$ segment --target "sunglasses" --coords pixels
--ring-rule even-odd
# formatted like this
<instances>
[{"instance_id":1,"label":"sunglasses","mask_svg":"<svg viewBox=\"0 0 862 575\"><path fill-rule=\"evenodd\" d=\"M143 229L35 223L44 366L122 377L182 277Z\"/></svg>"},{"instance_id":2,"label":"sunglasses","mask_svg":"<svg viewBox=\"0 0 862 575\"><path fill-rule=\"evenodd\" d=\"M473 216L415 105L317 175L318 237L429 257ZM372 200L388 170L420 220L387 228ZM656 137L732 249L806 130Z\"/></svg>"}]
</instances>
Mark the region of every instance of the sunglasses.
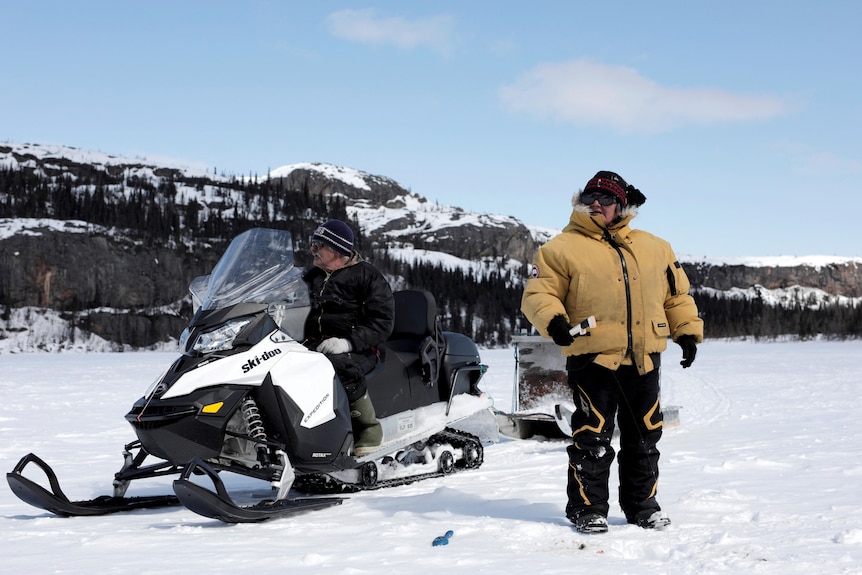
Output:
<instances>
[{"instance_id":1,"label":"sunglasses","mask_svg":"<svg viewBox=\"0 0 862 575\"><path fill-rule=\"evenodd\" d=\"M587 205L591 205L594 201L598 200L599 204L607 207L617 202L617 198L615 195L600 191L589 191L581 194L580 197L580 203Z\"/></svg>"},{"instance_id":2,"label":"sunglasses","mask_svg":"<svg viewBox=\"0 0 862 575\"><path fill-rule=\"evenodd\" d=\"M311 240L310 243L310 249L313 251L319 251L321 248L326 247L326 244L318 240Z\"/></svg>"}]
</instances>

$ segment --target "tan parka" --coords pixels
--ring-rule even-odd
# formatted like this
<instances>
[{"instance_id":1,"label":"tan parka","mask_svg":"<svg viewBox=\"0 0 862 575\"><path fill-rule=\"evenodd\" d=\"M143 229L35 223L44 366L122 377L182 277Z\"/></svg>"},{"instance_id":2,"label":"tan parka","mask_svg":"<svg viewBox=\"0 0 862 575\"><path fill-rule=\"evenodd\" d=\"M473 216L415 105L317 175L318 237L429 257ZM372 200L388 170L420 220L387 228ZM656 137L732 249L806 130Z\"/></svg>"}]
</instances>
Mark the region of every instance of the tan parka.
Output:
<instances>
[{"instance_id":1,"label":"tan parka","mask_svg":"<svg viewBox=\"0 0 862 575\"><path fill-rule=\"evenodd\" d=\"M654 369L650 354L665 351L668 337L676 341L681 335L693 335L700 344L703 339L703 326L693 299L689 294L690 284L669 243L647 232L630 228L629 224L637 212L634 208L624 209L620 220L605 228L601 216L591 217L586 206L575 204L569 223L562 232L538 249L522 299L521 310L542 336L550 337L546 328L553 317L563 313L574 326L593 314L597 326L562 350L564 356L596 354L595 362L614 371L625 362L633 361L641 375Z\"/></svg>"}]
</instances>

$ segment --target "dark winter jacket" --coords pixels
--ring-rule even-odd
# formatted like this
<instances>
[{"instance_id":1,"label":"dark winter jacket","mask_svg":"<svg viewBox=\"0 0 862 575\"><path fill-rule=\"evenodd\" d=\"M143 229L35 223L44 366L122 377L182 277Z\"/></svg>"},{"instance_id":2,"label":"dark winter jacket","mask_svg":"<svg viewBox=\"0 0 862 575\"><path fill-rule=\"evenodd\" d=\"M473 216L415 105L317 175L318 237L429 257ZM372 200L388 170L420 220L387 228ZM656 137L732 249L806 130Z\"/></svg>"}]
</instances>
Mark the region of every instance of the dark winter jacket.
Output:
<instances>
[{"instance_id":1,"label":"dark winter jacket","mask_svg":"<svg viewBox=\"0 0 862 575\"><path fill-rule=\"evenodd\" d=\"M667 241L643 231L630 229L629 224L637 211L631 208L624 210L621 219L606 228L600 217L591 217L587 208L579 203L576 195L570 220L563 232L546 243L536 253L530 279L526 283L521 310L541 335L548 337L547 327L553 317L562 313L573 326L594 314L597 324L587 336L575 338L572 344L561 349L565 356L596 356L594 362L614 371L626 361L633 361L641 375L654 369L652 354L666 350L668 336L675 341L682 335L692 335L699 344L703 337L703 326L693 299L689 294L689 281Z\"/></svg>"},{"instance_id":2,"label":"dark winter jacket","mask_svg":"<svg viewBox=\"0 0 862 575\"><path fill-rule=\"evenodd\" d=\"M394 300L392 292L385 278L375 267L354 253L346 266L329 273L319 268L310 269L303 276L309 287L312 308L305 322L305 337L311 341L334 337L344 338L350 341L353 351L364 352L383 343L391 335L394 324Z\"/></svg>"}]
</instances>

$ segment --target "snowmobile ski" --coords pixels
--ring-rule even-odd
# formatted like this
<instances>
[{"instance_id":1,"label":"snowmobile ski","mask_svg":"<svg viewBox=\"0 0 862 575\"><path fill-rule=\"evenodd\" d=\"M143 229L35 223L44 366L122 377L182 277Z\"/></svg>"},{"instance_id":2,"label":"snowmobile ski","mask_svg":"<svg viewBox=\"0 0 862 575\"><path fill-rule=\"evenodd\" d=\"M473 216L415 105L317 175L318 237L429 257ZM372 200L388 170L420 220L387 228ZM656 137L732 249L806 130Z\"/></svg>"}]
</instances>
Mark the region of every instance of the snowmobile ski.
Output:
<instances>
[{"instance_id":1,"label":"snowmobile ski","mask_svg":"<svg viewBox=\"0 0 862 575\"><path fill-rule=\"evenodd\" d=\"M55 473L44 461L34 454L30 453L22 458L12 472L7 473L7 482L16 496L33 506L64 517L79 516L96 516L147 508L181 506L180 500L175 496L170 495L131 497L102 496L89 500L72 501L63 493ZM43 470L48 479L51 490L49 491L42 486L28 478L23 476L22 471L31 462Z\"/></svg>"},{"instance_id":2,"label":"snowmobile ski","mask_svg":"<svg viewBox=\"0 0 862 575\"><path fill-rule=\"evenodd\" d=\"M299 513L321 509L343 503L342 497L265 500L251 506L241 506L236 504L228 493L222 481L214 469L201 460L196 460L188 465L181 477L173 482L174 490L182 504L190 510L200 515L228 523L250 523L291 516ZM206 474L215 485L215 492L189 480L192 474Z\"/></svg>"},{"instance_id":3,"label":"snowmobile ski","mask_svg":"<svg viewBox=\"0 0 862 575\"><path fill-rule=\"evenodd\" d=\"M571 422L575 409L572 404L555 404L554 409L554 418L560 430L565 437L572 437L572 431Z\"/></svg>"},{"instance_id":4,"label":"snowmobile ski","mask_svg":"<svg viewBox=\"0 0 862 575\"><path fill-rule=\"evenodd\" d=\"M515 439L526 439L539 436L549 439L561 439L568 436L562 432L555 417L547 413L533 412L506 413L495 409L494 413L500 434Z\"/></svg>"}]
</instances>

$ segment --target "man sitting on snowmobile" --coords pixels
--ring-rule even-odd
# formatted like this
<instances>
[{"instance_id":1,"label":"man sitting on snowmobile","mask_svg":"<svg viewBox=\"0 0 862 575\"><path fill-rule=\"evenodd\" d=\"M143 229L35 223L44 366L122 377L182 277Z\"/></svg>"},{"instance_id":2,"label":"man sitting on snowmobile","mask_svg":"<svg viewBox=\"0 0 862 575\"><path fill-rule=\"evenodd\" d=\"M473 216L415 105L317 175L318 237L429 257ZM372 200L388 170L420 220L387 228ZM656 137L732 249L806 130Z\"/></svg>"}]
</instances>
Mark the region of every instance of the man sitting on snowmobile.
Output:
<instances>
[{"instance_id":1,"label":"man sitting on snowmobile","mask_svg":"<svg viewBox=\"0 0 862 575\"><path fill-rule=\"evenodd\" d=\"M310 239L314 267L302 276L310 288L311 310L305 322L305 346L328 356L348 396L355 439L354 448L356 455L361 456L373 452L382 443L383 433L368 392L365 375L374 368L379 359L378 347L392 334L394 323L394 298L390 287L381 273L353 250L354 235L350 227L342 221L333 218L317 228Z\"/></svg>"}]
</instances>

